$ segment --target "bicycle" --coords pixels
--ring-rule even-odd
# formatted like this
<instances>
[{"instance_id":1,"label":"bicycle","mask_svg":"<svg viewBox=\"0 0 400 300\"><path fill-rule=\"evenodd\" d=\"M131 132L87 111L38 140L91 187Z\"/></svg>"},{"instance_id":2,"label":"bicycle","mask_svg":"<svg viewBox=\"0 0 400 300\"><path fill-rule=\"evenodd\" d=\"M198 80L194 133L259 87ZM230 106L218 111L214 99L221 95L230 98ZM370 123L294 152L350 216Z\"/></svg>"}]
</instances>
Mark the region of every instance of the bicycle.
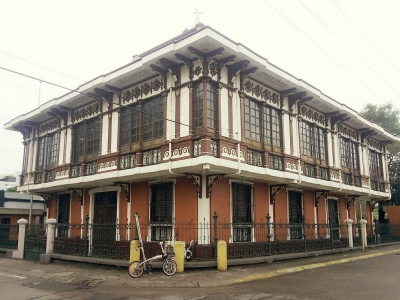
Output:
<instances>
[{"instance_id":1,"label":"bicycle","mask_svg":"<svg viewBox=\"0 0 400 300\"><path fill-rule=\"evenodd\" d=\"M184 255L184 259L186 260L190 260L192 258L193 254L191 250L190 249L194 247L195 241L196 240L191 240L189 245L185 250Z\"/></svg>"},{"instance_id":2,"label":"bicycle","mask_svg":"<svg viewBox=\"0 0 400 300\"><path fill-rule=\"evenodd\" d=\"M150 258L146 259L142 245L139 247L142 249L143 259L142 261L134 261L130 263L128 269L128 273L131 277L136 278L140 277L144 272L151 273L153 267L150 262L156 260L163 258L164 261L162 267L163 271L166 275L171 276L175 274L177 270L177 266L176 262L171 258L176 256L174 252L166 252L165 246L165 242L160 242L160 246L162 251L162 255L157 255Z\"/></svg>"}]
</instances>

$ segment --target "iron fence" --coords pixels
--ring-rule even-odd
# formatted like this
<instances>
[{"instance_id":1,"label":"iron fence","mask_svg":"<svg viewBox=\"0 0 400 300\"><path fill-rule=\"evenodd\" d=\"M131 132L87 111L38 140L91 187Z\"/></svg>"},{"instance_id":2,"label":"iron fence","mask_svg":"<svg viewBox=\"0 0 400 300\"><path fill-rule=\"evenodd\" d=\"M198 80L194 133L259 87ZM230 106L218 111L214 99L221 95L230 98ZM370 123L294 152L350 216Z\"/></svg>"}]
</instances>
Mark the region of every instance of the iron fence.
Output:
<instances>
[{"instance_id":1,"label":"iron fence","mask_svg":"<svg viewBox=\"0 0 400 300\"><path fill-rule=\"evenodd\" d=\"M0 222L0 248L15 249L17 249L18 245L18 237L19 225L1 224L1 219Z\"/></svg>"},{"instance_id":2,"label":"iron fence","mask_svg":"<svg viewBox=\"0 0 400 300\"><path fill-rule=\"evenodd\" d=\"M193 260L208 260L216 258L216 243L223 240L227 242L228 259L313 251L348 247L348 224L320 224L306 223L303 217L301 223L272 223L269 214L264 222L244 223L218 222L218 215L214 214L211 222L199 222L177 223L152 223L147 220L139 224L146 256L153 256L160 253L159 241L168 240L171 249L175 241L184 241L187 245L192 240L196 241L193 251ZM112 224L91 224L87 218L83 224L56 224L54 247L54 252L66 254L116 259L129 259L130 247L130 242L138 237L135 224L126 223ZM370 224L366 227L368 244L387 243L400 241L400 224ZM359 224L352 224L353 246L361 246L361 228Z\"/></svg>"}]
</instances>

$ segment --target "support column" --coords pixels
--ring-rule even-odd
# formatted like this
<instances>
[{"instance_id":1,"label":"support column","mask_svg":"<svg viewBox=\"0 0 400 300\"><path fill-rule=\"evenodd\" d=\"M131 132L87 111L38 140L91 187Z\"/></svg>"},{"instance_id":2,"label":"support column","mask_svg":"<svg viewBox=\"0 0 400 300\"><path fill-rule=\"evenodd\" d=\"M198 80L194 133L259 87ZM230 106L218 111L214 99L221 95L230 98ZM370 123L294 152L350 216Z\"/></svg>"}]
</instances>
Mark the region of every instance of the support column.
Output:
<instances>
[{"instance_id":1,"label":"support column","mask_svg":"<svg viewBox=\"0 0 400 300\"><path fill-rule=\"evenodd\" d=\"M361 225L361 236L362 234L361 238L364 243L365 248L367 245L367 236L366 227L367 221L364 219L360 220L359 222Z\"/></svg>"},{"instance_id":2,"label":"support column","mask_svg":"<svg viewBox=\"0 0 400 300\"><path fill-rule=\"evenodd\" d=\"M198 232L199 239L198 244L210 244L211 241L210 236L210 230L211 226L210 219L210 199L207 193L207 174L201 175L202 185L202 194L201 192L202 197L198 199L198 221L199 225Z\"/></svg>"},{"instance_id":3,"label":"support column","mask_svg":"<svg viewBox=\"0 0 400 300\"><path fill-rule=\"evenodd\" d=\"M348 218L348 219L345 220L345 222L347 225L348 238L349 248L353 248L353 233L352 228L353 220Z\"/></svg>"},{"instance_id":4,"label":"support column","mask_svg":"<svg viewBox=\"0 0 400 300\"><path fill-rule=\"evenodd\" d=\"M24 257L25 234L26 232L26 225L28 222L27 220L22 218L23 219L20 219L16 222L19 224L18 243L18 250L8 251L6 252L6 256L10 258L23 259Z\"/></svg>"},{"instance_id":5,"label":"support column","mask_svg":"<svg viewBox=\"0 0 400 300\"><path fill-rule=\"evenodd\" d=\"M50 254L53 253L54 247L55 228L55 224L57 223L56 219L49 219L46 221L47 227L47 233L46 250L46 254Z\"/></svg>"}]
</instances>

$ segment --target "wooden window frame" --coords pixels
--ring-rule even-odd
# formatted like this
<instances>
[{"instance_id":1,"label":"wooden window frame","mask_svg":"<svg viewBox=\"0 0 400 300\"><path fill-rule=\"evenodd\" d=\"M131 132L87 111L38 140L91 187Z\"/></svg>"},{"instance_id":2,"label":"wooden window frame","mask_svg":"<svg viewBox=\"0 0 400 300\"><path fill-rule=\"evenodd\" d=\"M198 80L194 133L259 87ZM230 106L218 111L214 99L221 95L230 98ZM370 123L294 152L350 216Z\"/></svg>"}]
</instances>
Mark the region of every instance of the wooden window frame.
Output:
<instances>
[{"instance_id":1,"label":"wooden window frame","mask_svg":"<svg viewBox=\"0 0 400 300\"><path fill-rule=\"evenodd\" d=\"M101 145L101 122L99 116L86 120L73 126L73 130L74 134L73 141L73 163L80 163L85 161L89 161L97 159L100 153ZM83 138L82 142L77 143L79 137ZM95 130L93 133L88 132L91 128ZM96 126L92 127L92 123L97 123ZM93 142L93 145L89 145L88 146L89 142ZM87 135L93 135L93 137ZM95 143L97 140L97 146ZM79 147L76 146L79 144Z\"/></svg>"},{"instance_id":2,"label":"wooden window frame","mask_svg":"<svg viewBox=\"0 0 400 300\"><path fill-rule=\"evenodd\" d=\"M359 172L359 161L358 148L358 144L350 139L342 137L340 137L340 154L341 168L348 172Z\"/></svg>"},{"instance_id":3,"label":"wooden window frame","mask_svg":"<svg viewBox=\"0 0 400 300\"><path fill-rule=\"evenodd\" d=\"M206 80L201 80L193 84L192 98L193 103L192 108L192 123L194 134L196 135L206 131L209 132L214 133L218 132L218 127L219 113L218 106L219 102L218 95L218 83L205 79Z\"/></svg>"}]
</instances>

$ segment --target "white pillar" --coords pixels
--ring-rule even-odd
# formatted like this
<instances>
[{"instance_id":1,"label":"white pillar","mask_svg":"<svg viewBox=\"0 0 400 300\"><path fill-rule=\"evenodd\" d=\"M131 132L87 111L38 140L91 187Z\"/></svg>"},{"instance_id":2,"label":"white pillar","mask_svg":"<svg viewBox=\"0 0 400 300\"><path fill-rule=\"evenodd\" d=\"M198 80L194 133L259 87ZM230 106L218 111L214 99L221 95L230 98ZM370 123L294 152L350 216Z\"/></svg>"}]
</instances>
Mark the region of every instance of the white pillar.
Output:
<instances>
[{"instance_id":1,"label":"white pillar","mask_svg":"<svg viewBox=\"0 0 400 300\"><path fill-rule=\"evenodd\" d=\"M364 240L364 246L367 246L367 240L366 227L367 221L364 219L360 220L359 222L361 225L361 233L362 237L361 235L362 240Z\"/></svg>"},{"instance_id":2,"label":"white pillar","mask_svg":"<svg viewBox=\"0 0 400 300\"><path fill-rule=\"evenodd\" d=\"M198 220L199 226L198 233L199 239L198 244L208 244L212 241L210 235L213 224L210 219L211 212L210 211L210 199L207 194L207 177L204 173L201 178L202 182L202 198L198 198Z\"/></svg>"},{"instance_id":3,"label":"white pillar","mask_svg":"<svg viewBox=\"0 0 400 300\"><path fill-rule=\"evenodd\" d=\"M54 253L53 252L54 246L55 228L55 224L57 223L56 219L49 219L46 221L47 227L47 235L46 250L46 254Z\"/></svg>"},{"instance_id":4,"label":"white pillar","mask_svg":"<svg viewBox=\"0 0 400 300\"><path fill-rule=\"evenodd\" d=\"M345 222L347 225L348 236L349 248L353 248L353 235L352 228L353 220L348 218L348 219L345 220Z\"/></svg>"},{"instance_id":5,"label":"white pillar","mask_svg":"<svg viewBox=\"0 0 400 300\"><path fill-rule=\"evenodd\" d=\"M18 243L18 250L14 251L13 250L12 258L23 259L24 253L25 237L26 229L26 225L28 222L27 220L22 218L23 219L20 219L16 222L19 224Z\"/></svg>"}]
</instances>

